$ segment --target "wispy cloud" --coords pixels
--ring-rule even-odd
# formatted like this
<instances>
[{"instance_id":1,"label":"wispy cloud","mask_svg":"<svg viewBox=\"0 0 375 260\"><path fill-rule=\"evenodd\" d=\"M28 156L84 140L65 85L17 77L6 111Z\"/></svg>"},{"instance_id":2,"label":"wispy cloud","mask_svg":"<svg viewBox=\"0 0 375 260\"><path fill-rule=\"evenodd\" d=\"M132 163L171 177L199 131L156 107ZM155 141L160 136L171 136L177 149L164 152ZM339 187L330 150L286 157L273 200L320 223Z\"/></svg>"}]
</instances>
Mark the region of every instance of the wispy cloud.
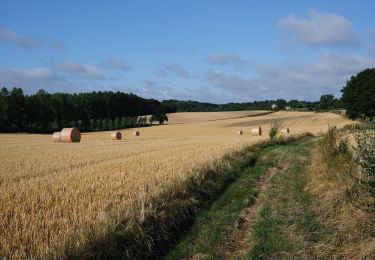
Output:
<instances>
[{"instance_id":1,"label":"wispy cloud","mask_svg":"<svg viewBox=\"0 0 375 260\"><path fill-rule=\"evenodd\" d=\"M350 22L344 17L333 13L323 12L313 10L309 12L308 17L302 18L291 15L279 19L278 24L279 28L286 38L287 43L296 42L303 45L312 46L332 45L334 46L357 45L359 42L359 38Z\"/></svg>"},{"instance_id":2,"label":"wispy cloud","mask_svg":"<svg viewBox=\"0 0 375 260\"><path fill-rule=\"evenodd\" d=\"M153 98L160 100L172 99L185 100L196 100L208 102L214 102L214 103L227 101L230 95L228 97L228 93L224 93L223 91L211 87L207 85L200 85L197 87L192 88L191 86L187 87L183 87L181 86L178 88L167 85L161 84L160 82L153 80L144 80L141 85L144 86L140 89L133 89L132 92L136 93L142 97Z\"/></svg>"},{"instance_id":3,"label":"wispy cloud","mask_svg":"<svg viewBox=\"0 0 375 260\"><path fill-rule=\"evenodd\" d=\"M50 42L51 47L55 50L59 52L61 52L65 51L66 48L64 44L61 42L57 40L54 40Z\"/></svg>"},{"instance_id":4,"label":"wispy cloud","mask_svg":"<svg viewBox=\"0 0 375 260\"><path fill-rule=\"evenodd\" d=\"M76 62L73 60L65 60L65 61L58 63L54 64L52 68L57 73L63 73L72 75L80 78L87 79L103 79L103 75L101 71L97 67L88 65L84 65Z\"/></svg>"},{"instance_id":5,"label":"wispy cloud","mask_svg":"<svg viewBox=\"0 0 375 260\"><path fill-rule=\"evenodd\" d=\"M235 96L239 100L264 99L284 98L287 99L297 98L301 99L316 100L321 95L325 93L331 93L339 96L340 90L351 76L366 68L375 66L375 59L371 59L366 57L355 55L340 53L327 53L321 55L315 62L311 63L297 62L287 61L279 67L274 65L262 64L257 65L256 70L257 76L249 78L238 75L215 70L207 70L205 77L205 81L213 87L221 89Z\"/></svg>"},{"instance_id":6,"label":"wispy cloud","mask_svg":"<svg viewBox=\"0 0 375 260\"><path fill-rule=\"evenodd\" d=\"M172 63L168 64L162 64L162 66L164 70L174 74L175 75L181 78L186 78L184 79L192 78L192 76L188 71L187 69L186 69L182 66L176 63Z\"/></svg>"},{"instance_id":7,"label":"wispy cloud","mask_svg":"<svg viewBox=\"0 0 375 260\"><path fill-rule=\"evenodd\" d=\"M51 69L42 67L40 68L25 69L7 68L0 68L0 74L2 79L9 80L17 80L21 79L35 81L50 79L53 77L53 73Z\"/></svg>"},{"instance_id":8,"label":"wispy cloud","mask_svg":"<svg viewBox=\"0 0 375 260\"><path fill-rule=\"evenodd\" d=\"M157 68L153 70L152 74L160 78L165 78L167 76L167 72L163 69L161 68Z\"/></svg>"},{"instance_id":9,"label":"wispy cloud","mask_svg":"<svg viewBox=\"0 0 375 260\"><path fill-rule=\"evenodd\" d=\"M240 76L216 70L208 70L205 76L205 81L214 87L216 87L221 88L227 90L227 91L237 93L246 90L250 87L252 87L252 80L247 79L243 78Z\"/></svg>"},{"instance_id":10,"label":"wispy cloud","mask_svg":"<svg viewBox=\"0 0 375 260\"><path fill-rule=\"evenodd\" d=\"M24 36L19 34L12 30L5 27L0 27L0 42L8 44L11 44L29 51L33 50L39 46L39 43L35 40L29 37Z\"/></svg>"},{"instance_id":11,"label":"wispy cloud","mask_svg":"<svg viewBox=\"0 0 375 260\"><path fill-rule=\"evenodd\" d=\"M143 83L143 88L139 91L138 89L138 94L145 97L159 99L159 100L168 99L174 98L175 89L171 87L167 86L163 86L159 84L160 83L154 80L144 80Z\"/></svg>"},{"instance_id":12,"label":"wispy cloud","mask_svg":"<svg viewBox=\"0 0 375 260\"><path fill-rule=\"evenodd\" d=\"M130 71L132 68L122 60L118 58L114 57L107 57L102 63L105 68L113 69L117 70L126 71Z\"/></svg>"},{"instance_id":13,"label":"wispy cloud","mask_svg":"<svg viewBox=\"0 0 375 260\"><path fill-rule=\"evenodd\" d=\"M57 78L53 71L49 68L43 67L39 67L35 68L27 69L5 68L0 68L0 86L5 86L9 88L14 87L19 87L23 88L26 92L31 93L36 91L41 88L48 89L50 90L56 86L54 83ZM63 83L62 78L59 82L59 88Z\"/></svg>"},{"instance_id":14,"label":"wispy cloud","mask_svg":"<svg viewBox=\"0 0 375 260\"><path fill-rule=\"evenodd\" d=\"M46 46L51 47L56 51L60 52L65 51L66 47L65 46L61 41L57 40L37 40L31 37L28 37L20 34L8 28L0 26L0 43L6 44L13 45L26 50L31 51L35 50L39 48L46 47Z\"/></svg>"},{"instance_id":15,"label":"wispy cloud","mask_svg":"<svg viewBox=\"0 0 375 260\"><path fill-rule=\"evenodd\" d=\"M212 65L231 65L239 68L243 68L250 67L254 65L254 62L251 60L241 58L234 54L227 52L220 52L213 54L207 58L206 62Z\"/></svg>"},{"instance_id":16,"label":"wispy cloud","mask_svg":"<svg viewBox=\"0 0 375 260\"><path fill-rule=\"evenodd\" d=\"M40 67L25 69L20 69L8 67L0 68L0 86L14 87L15 86L24 88L29 93L37 90L41 88L51 91L67 91L69 92L81 90L85 86L85 82L90 84L93 88L92 82L94 81L99 83L104 81L104 77L101 71L94 66L80 64L72 60L66 60L59 63L55 63L45 67Z\"/></svg>"}]
</instances>

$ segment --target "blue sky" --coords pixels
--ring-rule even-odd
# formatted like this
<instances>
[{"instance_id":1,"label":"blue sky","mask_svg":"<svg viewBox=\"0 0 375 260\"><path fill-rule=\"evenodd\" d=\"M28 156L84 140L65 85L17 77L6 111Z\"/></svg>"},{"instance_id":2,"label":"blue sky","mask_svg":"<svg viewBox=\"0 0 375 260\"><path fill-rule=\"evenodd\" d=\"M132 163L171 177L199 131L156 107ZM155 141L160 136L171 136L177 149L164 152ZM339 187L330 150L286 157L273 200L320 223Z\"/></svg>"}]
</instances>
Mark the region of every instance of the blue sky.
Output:
<instances>
[{"instance_id":1,"label":"blue sky","mask_svg":"<svg viewBox=\"0 0 375 260\"><path fill-rule=\"evenodd\" d=\"M288 100L293 99L317 100L322 94L333 94L340 97L340 90L349 78L365 68L375 66L375 1L302 1L173 1L13 1L1 0L0 5L0 86L13 87L22 87L26 93L31 94L42 88L50 92L74 92L108 90L130 92L149 98L194 100L221 103L283 98Z\"/></svg>"}]
</instances>

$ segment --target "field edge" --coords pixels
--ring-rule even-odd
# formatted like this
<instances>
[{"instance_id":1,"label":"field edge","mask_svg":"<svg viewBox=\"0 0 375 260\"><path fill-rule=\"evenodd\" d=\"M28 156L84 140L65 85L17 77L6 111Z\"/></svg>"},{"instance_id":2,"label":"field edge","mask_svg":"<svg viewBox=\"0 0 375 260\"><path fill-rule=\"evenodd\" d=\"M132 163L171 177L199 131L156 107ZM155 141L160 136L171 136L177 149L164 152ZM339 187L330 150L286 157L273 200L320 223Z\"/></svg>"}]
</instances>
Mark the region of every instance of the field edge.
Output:
<instances>
[{"instance_id":1,"label":"field edge","mask_svg":"<svg viewBox=\"0 0 375 260\"><path fill-rule=\"evenodd\" d=\"M143 200L139 200L135 206L136 210L126 214L120 222L100 225L93 229L80 231L69 239L65 246L51 253L50 257L67 259L86 258L114 258L119 259L140 258L144 259L159 258L165 255L171 247L177 243L184 232L190 228L198 213L203 209L207 207L214 201L235 181L242 175L242 171L245 167L254 165L261 150L275 144L268 141L262 141L256 144L248 146L241 150L233 152L224 156L211 167L203 167L185 181L173 183L155 197L150 197ZM288 143L309 135L309 134L284 139L282 143ZM84 244L80 238L85 237Z\"/></svg>"}]
</instances>

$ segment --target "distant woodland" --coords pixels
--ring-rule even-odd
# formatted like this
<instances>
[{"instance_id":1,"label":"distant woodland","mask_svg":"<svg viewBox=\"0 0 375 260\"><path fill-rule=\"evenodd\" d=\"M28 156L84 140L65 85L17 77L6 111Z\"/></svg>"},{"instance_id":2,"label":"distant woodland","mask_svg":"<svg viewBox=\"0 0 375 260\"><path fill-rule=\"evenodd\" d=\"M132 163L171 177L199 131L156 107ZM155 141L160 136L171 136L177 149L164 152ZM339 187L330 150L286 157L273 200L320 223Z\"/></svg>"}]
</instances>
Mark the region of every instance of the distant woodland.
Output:
<instances>
[{"instance_id":1,"label":"distant woodland","mask_svg":"<svg viewBox=\"0 0 375 260\"><path fill-rule=\"evenodd\" d=\"M311 110L335 108L340 106L340 101L335 99L333 95L323 95L319 101L313 102L294 100L287 101L282 99L239 103L215 104L192 101L165 100L160 102L154 99L146 99L130 93L116 92L107 91L103 92L75 93L49 93L42 89L32 95L25 95L21 88L8 89L4 87L0 91L0 132L15 132L48 133L59 130L64 127L76 126L83 131L96 131L120 129L148 125L146 118L140 116L147 115L164 114L176 112L226 111L253 110L270 110L273 103L280 109L284 109L287 105L294 109Z\"/></svg>"}]
</instances>

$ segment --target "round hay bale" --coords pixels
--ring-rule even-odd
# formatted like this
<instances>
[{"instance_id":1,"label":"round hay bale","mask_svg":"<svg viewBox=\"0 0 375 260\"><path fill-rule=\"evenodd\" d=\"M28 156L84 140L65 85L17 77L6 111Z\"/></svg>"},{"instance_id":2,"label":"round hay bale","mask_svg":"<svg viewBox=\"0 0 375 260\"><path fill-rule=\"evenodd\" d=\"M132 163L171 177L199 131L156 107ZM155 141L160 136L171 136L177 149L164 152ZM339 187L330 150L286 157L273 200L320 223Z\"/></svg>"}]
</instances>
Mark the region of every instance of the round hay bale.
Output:
<instances>
[{"instance_id":1,"label":"round hay bale","mask_svg":"<svg viewBox=\"0 0 375 260\"><path fill-rule=\"evenodd\" d=\"M54 132L52 136L53 141L56 142L61 142L61 133L59 132Z\"/></svg>"},{"instance_id":2,"label":"round hay bale","mask_svg":"<svg viewBox=\"0 0 375 260\"><path fill-rule=\"evenodd\" d=\"M262 130L260 125L259 127L253 128L251 130L251 135L256 136L261 136L262 134Z\"/></svg>"},{"instance_id":3,"label":"round hay bale","mask_svg":"<svg viewBox=\"0 0 375 260\"><path fill-rule=\"evenodd\" d=\"M239 135L243 135L243 131L241 130L239 131L238 132Z\"/></svg>"},{"instance_id":4,"label":"round hay bale","mask_svg":"<svg viewBox=\"0 0 375 260\"><path fill-rule=\"evenodd\" d=\"M135 136L140 136L140 132L138 131L134 131L133 134Z\"/></svg>"},{"instance_id":5,"label":"round hay bale","mask_svg":"<svg viewBox=\"0 0 375 260\"><path fill-rule=\"evenodd\" d=\"M280 132L284 134L289 134L290 131L289 128L283 128L285 129L281 129Z\"/></svg>"},{"instance_id":6,"label":"round hay bale","mask_svg":"<svg viewBox=\"0 0 375 260\"><path fill-rule=\"evenodd\" d=\"M61 142L69 143L74 142L80 142L81 138L81 134L78 128L72 127L74 128L65 128L61 130Z\"/></svg>"},{"instance_id":7,"label":"round hay bale","mask_svg":"<svg viewBox=\"0 0 375 260\"><path fill-rule=\"evenodd\" d=\"M111 139L114 140L121 140L122 138L122 133L120 132L115 132L111 133Z\"/></svg>"}]
</instances>

